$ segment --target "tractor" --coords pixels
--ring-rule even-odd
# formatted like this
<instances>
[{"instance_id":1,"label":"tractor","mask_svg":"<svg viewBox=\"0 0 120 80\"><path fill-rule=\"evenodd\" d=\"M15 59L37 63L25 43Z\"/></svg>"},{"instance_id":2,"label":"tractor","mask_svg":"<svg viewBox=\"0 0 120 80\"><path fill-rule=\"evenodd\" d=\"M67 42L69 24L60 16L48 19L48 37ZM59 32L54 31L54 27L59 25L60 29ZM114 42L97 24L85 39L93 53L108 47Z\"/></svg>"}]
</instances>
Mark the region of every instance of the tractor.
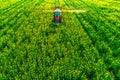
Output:
<instances>
[{"instance_id":1,"label":"tractor","mask_svg":"<svg viewBox=\"0 0 120 80\"><path fill-rule=\"evenodd\" d=\"M55 24L60 24L62 21L62 16L61 11L59 7L56 7L55 11L54 12L53 20Z\"/></svg>"}]
</instances>

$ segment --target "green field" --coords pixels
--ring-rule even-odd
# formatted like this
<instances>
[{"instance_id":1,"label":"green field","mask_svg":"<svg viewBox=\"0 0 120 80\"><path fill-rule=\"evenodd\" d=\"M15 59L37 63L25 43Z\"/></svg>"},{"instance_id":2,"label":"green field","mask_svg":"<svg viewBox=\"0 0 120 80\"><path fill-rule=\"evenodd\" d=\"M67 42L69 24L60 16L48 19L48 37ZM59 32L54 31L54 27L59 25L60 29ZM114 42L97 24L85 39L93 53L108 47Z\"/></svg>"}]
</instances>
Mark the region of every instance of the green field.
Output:
<instances>
[{"instance_id":1,"label":"green field","mask_svg":"<svg viewBox=\"0 0 120 80\"><path fill-rule=\"evenodd\" d=\"M120 80L120 0L0 0L0 80L30 80L34 79L35 80ZM62 24L56 25L52 22L53 12L48 10L45 11L41 9L53 9L54 12L54 7L60 5L63 11L62 13L63 17ZM68 12L64 9L75 9L79 11L77 12L72 12L72 10ZM86 12L78 12L83 9Z\"/></svg>"}]
</instances>

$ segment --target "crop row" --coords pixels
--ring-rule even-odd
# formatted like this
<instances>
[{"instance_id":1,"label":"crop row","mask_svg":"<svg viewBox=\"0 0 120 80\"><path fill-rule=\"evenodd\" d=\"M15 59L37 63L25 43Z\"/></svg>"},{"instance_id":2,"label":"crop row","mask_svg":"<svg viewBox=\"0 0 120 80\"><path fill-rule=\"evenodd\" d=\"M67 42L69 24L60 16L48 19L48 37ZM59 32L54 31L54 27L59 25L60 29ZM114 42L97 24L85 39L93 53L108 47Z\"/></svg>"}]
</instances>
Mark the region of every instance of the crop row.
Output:
<instances>
[{"instance_id":1,"label":"crop row","mask_svg":"<svg viewBox=\"0 0 120 80\"><path fill-rule=\"evenodd\" d=\"M102 26L102 23L95 23L97 22L95 16L92 14L90 14L94 12L92 11L93 12L89 12L85 14L86 13L82 13L78 15L77 13L76 16L82 25L85 31L86 31L93 43L93 45L95 45L98 50L100 55L105 55L105 53L107 53L106 55L110 56L112 52L113 54L113 56L118 56L119 54L119 36L118 39L111 43L115 44L113 46L110 42L106 43L104 42L109 41L107 38L114 37L116 36L113 34L112 33L113 31L109 32L108 31L110 30L104 30L106 29L110 29L112 27L114 28L114 26L113 26L109 27L110 24L109 24L102 22L104 23ZM112 72L114 73L116 79L117 77L118 79L117 73L118 75L118 69L119 71L118 67L117 70L113 70ZM100 14L98 17L97 15L98 21L104 19L102 16L102 18L98 18L101 17ZM114 47L114 50L110 50L112 49L109 47ZM116 33L119 33L118 30L116 29L117 30L113 30L118 32ZM106 63L106 59L105 57L105 61ZM95 12L96 14L98 13L96 12ZM100 36L101 34L102 36L102 37ZM107 63L109 61L108 59ZM116 73L113 72L116 71ZM74 4L73 6L75 7ZM108 27L110 28L105 28ZM104 21L106 21L105 19Z\"/></svg>"},{"instance_id":2,"label":"crop row","mask_svg":"<svg viewBox=\"0 0 120 80\"><path fill-rule=\"evenodd\" d=\"M111 25L112 29L110 29L110 24L112 24L108 22L107 18L104 18L104 16L98 15L97 10L98 8L88 7L88 3L83 4L83 2L79 1L67 0L63 0L56 2L55 4L56 0L52 1L52 0L40 2L43 0L38 0L36 1L31 1L27 3L26 3L27 1L24 3L20 6L18 5L20 9L17 12L13 13L12 10L14 11L18 9L18 7L10 8L7 10L9 14L13 14L9 18L3 17L3 21L2 21L6 27L1 28L0 39L0 78L2 74L2 79L50 79L54 80L59 79L63 79L67 80L72 79L76 80L79 79L114 79L120 80L119 73L120 66L119 62L120 62L118 55L119 51L119 37L117 38L116 38L118 34L119 34L118 30L112 26ZM33 11L29 9L34 8L39 8L43 7L45 8L49 7L53 7L58 4L59 4L66 7L83 8L83 7L89 10L95 10L90 12L84 13L71 13L67 12L61 14L63 15L62 24L56 25L52 22L53 17L53 13L51 12L46 12L38 10ZM115 54L113 58L113 53L115 48L118 48L118 52L115 52ZM117 31L115 37L113 32ZM113 42L114 38L118 39L114 42ZM111 46L112 42L116 46ZM25 5L25 3L30 5L32 6L29 6ZM97 17L99 19L96 19L96 15ZM113 31L112 31L113 28L115 30ZM96 22L99 21L99 23ZM83 5L78 5L81 4Z\"/></svg>"}]
</instances>

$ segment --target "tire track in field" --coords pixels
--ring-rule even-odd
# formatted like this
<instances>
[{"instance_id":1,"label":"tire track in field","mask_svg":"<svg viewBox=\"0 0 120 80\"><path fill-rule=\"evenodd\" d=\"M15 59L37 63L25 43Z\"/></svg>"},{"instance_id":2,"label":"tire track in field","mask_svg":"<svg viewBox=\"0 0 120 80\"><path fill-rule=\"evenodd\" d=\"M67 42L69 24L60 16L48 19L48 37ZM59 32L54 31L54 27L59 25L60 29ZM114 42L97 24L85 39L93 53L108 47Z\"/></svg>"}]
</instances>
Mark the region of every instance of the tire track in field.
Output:
<instances>
[{"instance_id":1,"label":"tire track in field","mask_svg":"<svg viewBox=\"0 0 120 80\"><path fill-rule=\"evenodd\" d=\"M20 13L20 11L26 10L22 8L25 8L23 7L27 2L28 1L24 1L24 2L11 10L4 14L3 12L2 17L3 17L2 21L6 21L4 20L7 19L12 15L14 14L15 16L16 14L15 18L17 16L16 12ZM30 3L30 2L29 1L29 3ZM5 16L5 17L4 18L4 16Z\"/></svg>"},{"instance_id":2,"label":"tire track in field","mask_svg":"<svg viewBox=\"0 0 120 80\"><path fill-rule=\"evenodd\" d=\"M86 28L83 28L84 30L87 34L92 42L93 42L92 38L91 37L87 31ZM70 1L65 0L64 1L68 7L72 6L68 4L69 3L66 3ZM75 12L74 15L76 16ZM81 24L82 26L84 25L82 24ZM76 18L78 19L77 16ZM72 3L71 2L71 4L72 4ZM94 45L94 44L93 43L93 45Z\"/></svg>"},{"instance_id":3,"label":"tire track in field","mask_svg":"<svg viewBox=\"0 0 120 80\"><path fill-rule=\"evenodd\" d=\"M90 22L90 20L86 19L86 16L84 16L82 13L81 15L84 19L87 22L91 25L91 23L95 31L95 33L97 33L99 29L98 29L98 27L94 24L92 22ZM108 48L109 48L110 52L112 52L112 50L111 47L107 44L106 40L103 39L103 38L101 38L101 36L98 33L97 36L99 36L99 39L102 39L102 41L104 41L105 45L107 45ZM91 16L92 18L93 16ZM88 15L89 16L89 15ZM100 29L101 29L101 28ZM103 30L104 31L104 30ZM104 33L104 32L103 33Z\"/></svg>"},{"instance_id":4,"label":"tire track in field","mask_svg":"<svg viewBox=\"0 0 120 80\"><path fill-rule=\"evenodd\" d=\"M21 26L21 24L24 24L24 22L26 21L27 18L24 17L21 17L19 18L20 22L14 25L13 27L7 27L5 30L3 30L0 35L0 38L2 38L3 36L8 36L6 34L8 30L13 29L14 32L16 32L18 28ZM1 45L2 46L1 51L7 46L7 43L6 43L6 45ZM10 38L9 40L10 41L12 38L9 37ZM36 6L34 5L35 3L33 4L34 6L33 7ZM0 43L4 43L4 41ZM32 4L32 1L31 4ZM29 14L30 15L31 13ZM14 35L14 34L11 34ZM7 41L7 42L9 42ZM42 0L41 0L42 1Z\"/></svg>"},{"instance_id":5,"label":"tire track in field","mask_svg":"<svg viewBox=\"0 0 120 80\"><path fill-rule=\"evenodd\" d=\"M23 2L21 2L23 3L14 8L11 8L13 9L4 14L2 14L2 18L1 19L3 23L7 18L8 20L9 16L12 17L9 15L14 15L13 18L16 17L18 16L16 15L20 15L18 13L22 13L20 12L28 9L25 9L28 8L29 9L29 7L27 7L29 6L25 7L25 5L31 2L25 1ZM38 2L34 0L35 1L30 1L34 3L33 6L34 6L38 3L42 1L40 1ZM11 21L10 20L10 18L9 20L4 23ZM29 11L31 10L28 10L28 12ZM16 14L16 10L17 12ZM30 5L30 7L31 7L31 6ZM15 12L15 15L14 13Z\"/></svg>"},{"instance_id":6,"label":"tire track in field","mask_svg":"<svg viewBox=\"0 0 120 80\"><path fill-rule=\"evenodd\" d=\"M21 12L19 11L19 12L15 13L15 15L19 15L19 17L16 18L14 18L15 16L12 17L11 20L13 20L11 21L12 23L10 24L9 20L7 21L7 23L4 23L6 26L9 26L4 29L1 31L0 37L4 36L7 33L8 30L12 28L16 31L20 27L21 24L23 24L24 21L25 21L25 19L28 19L24 17L25 18L21 17L22 15L24 15L24 11L22 12L22 9ZM33 8L35 6L36 3L33 4ZM18 22L19 20L21 20L22 22ZM31 5L33 2L31 2ZM23 7L23 10L25 7ZM32 13L29 13L29 15ZM22 20L20 19L23 18ZM22 6L21 6L22 7ZM12 19L13 18L13 19ZM12 21L13 21L13 22ZM14 24L15 24L15 25ZM14 26L13 25L14 25Z\"/></svg>"},{"instance_id":7,"label":"tire track in field","mask_svg":"<svg viewBox=\"0 0 120 80\"><path fill-rule=\"evenodd\" d=\"M2 23L0 27L1 29L1 34L0 35L1 37L6 34L8 29L12 28L15 23L16 25L19 20L22 14L21 15L21 11L20 13L18 12L16 13L15 14L15 15L19 15L16 19L14 15L13 17L8 17L8 21L7 19L4 23Z\"/></svg>"},{"instance_id":8,"label":"tire track in field","mask_svg":"<svg viewBox=\"0 0 120 80\"><path fill-rule=\"evenodd\" d=\"M19 13L20 15L21 13L24 8L23 6L22 8L23 4L26 4L24 3L22 4L21 5L21 6L18 12L10 13L10 15L8 11L7 15L8 13L8 16L4 17L1 22L3 24L0 24L0 28L3 28L7 23L8 25L10 21L14 20L15 17L18 17ZM17 10L18 8L19 7L15 8L13 8ZM4 15L5 14L1 15L4 16Z\"/></svg>"},{"instance_id":9,"label":"tire track in field","mask_svg":"<svg viewBox=\"0 0 120 80\"><path fill-rule=\"evenodd\" d=\"M86 33L93 46L98 54L99 53L99 55L101 55L99 50L98 47L96 47L95 42L97 40L92 37L92 35L90 35L90 33L88 32L87 28L84 26L85 24L81 23L81 21L83 21L83 20L80 21L78 18L78 17L76 13L73 13L76 17L82 27L85 33ZM67 2L66 1L64 1L69 8L70 5L67 3L68 1ZM71 3L72 4L72 3ZM97 55L96 56L97 56ZM97 58L97 57L96 58Z\"/></svg>"},{"instance_id":10,"label":"tire track in field","mask_svg":"<svg viewBox=\"0 0 120 80\"><path fill-rule=\"evenodd\" d=\"M1 24L0 25L0 28L8 22L10 21L10 18L8 18L12 15L11 14L7 16L4 17L4 15L8 14L10 12L5 13L7 14L1 14L2 16L1 15L1 19L0 23L3 23ZM4 24L5 19L6 21ZM12 9L13 9L13 8L12 7ZM13 16L13 13L12 14ZM16 13L16 15L17 15L17 14ZM8 20L7 21L7 19L8 19Z\"/></svg>"},{"instance_id":11,"label":"tire track in field","mask_svg":"<svg viewBox=\"0 0 120 80\"><path fill-rule=\"evenodd\" d=\"M82 1L83 4L86 4L84 6L88 8L90 7L90 9L92 11L92 15L96 15L98 21L98 20L101 21L102 26L106 26L107 28L106 29L109 29L110 32L112 32L114 36L115 31L117 31L118 32L118 29L117 28L115 29L115 28L113 28L110 26L111 25L109 22L111 21L108 19L107 18L104 18L105 16L102 16L101 13L100 14L96 14L97 13L98 9L93 10L93 8L95 8L95 7L88 6L86 3ZM74 3L75 6L78 6L79 5L80 6L80 4L77 3L75 3L72 1L71 2ZM112 24L113 27L115 23L115 21ZM102 20L108 20L107 23L105 21ZM116 35L119 35L116 33ZM91 16L92 18L93 16ZM114 32L113 30L115 30ZM100 18L98 19L98 18ZM112 29L110 30L110 29ZM81 2L81 1L80 1ZM82 5L82 4L81 4ZM99 15L100 15L100 16ZM104 24L103 23L104 23ZM105 30L104 30L105 31Z\"/></svg>"},{"instance_id":12,"label":"tire track in field","mask_svg":"<svg viewBox=\"0 0 120 80\"><path fill-rule=\"evenodd\" d=\"M20 18L21 14L21 13L25 13L22 11L26 8L24 7L21 6L21 7L18 12L15 12L12 16L8 16L8 17L4 19L7 21L3 22L5 21L1 22L3 24L0 24L0 27L1 29L7 25L11 25L10 22L11 22L16 18L14 17L18 17L18 20ZM24 2L24 4L25 4L25 3ZM14 22L13 21L13 23L14 23Z\"/></svg>"},{"instance_id":13,"label":"tire track in field","mask_svg":"<svg viewBox=\"0 0 120 80\"><path fill-rule=\"evenodd\" d=\"M105 26L104 29L101 28L101 26L98 27L96 25L94 25L94 23L92 21L90 21L88 19L85 19L89 22L95 27L97 28L95 30L98 29L98 30L101 29L102 30L102 33L107 33L106 31L108 31L108 33L112 33L111 37L110 35L107 34L104 34L104 35L102 34L103 36L105 36L105 37L101 37L105 41L106 44L109 45L109 46L111 50L117 49L116 48L113 48L112 44L111 44L111 41L109 39L112 38L114 35L116 39L120 39L117 37L119 35L119 31L117 29L114 29L115 28L110 26L110 23L109 24L106 23L104 21L101 23L102 25ZM105 19L106 20L106 18L103 18L102 16L100 20ZM93 19L93 17L91 16L92 18L91 19ZM89 7L88 5L87 7ZM102 23L104 23L104 25ZM108 28L106 28L107 26ZM106 29L105 31L104 29ZM109 41L109 42L106 42ZM107 44L110 43L110 44ZM100 16L100 15L98 17ZM106 24L108 24L106 25ZM116 31L118 31L116 32ZM106 41L106 40L108 40ZM120 42L118 41L118 42ZM91 9L92 9L92 8ZM84 15L83 15L84 16ZM97 16L97 15L96 16ZM90 16L89 16L90 17ZM85 17L86 18L86 17ZM108 26L109 26L109 27ZM112 28L112 29L111 28ZM111 30L110 30L111 29ZM101 34L100 35L101 35ZM114 34L115 34L115 35ZM110 36L110 37L109 37ZM113 41L112 41L113 42ZM117 43L117 42L116 42ZM114 43L115 44L115 43ZM118 48L118 47L117 48Z\"/></svg>"},{"instance_id":14,"label":"tire track in field","mask_svg":"<svg viewBox=\"0 0 120 80\"><path fill-rule=\"evenodd\" d=\"M1 9L2 13L5 14L10 11L12 11L12 9L13 9L20 6L20 4L24 3L26 1L21 1L23 0L19 1L11 5L6 7L6 8Z\"/></svg>"},{"instance_id":15,"label":"tire track in field","mask_svg":"<svg viewBox=\"0 0 120 80\"><path fill-rule=\"evenodd\" d=\"M93 26L94 30L96 30L96 32L98 35L101 35L101 39L105 41L105 43L109 45L108 43L110 43L111 42L111 40L109 40L110 39L110 37L113 37L113 36L115 37L114 34L108 30L106 30L104 29L104 27L102 26L101 27L97 27L97 25L96 26L94 22L92 22L93 21L92 18L91 19L92 21L89 21L90 18L87 18L87 16L85 16L85 15L81 14L87 22L89 22L89 24L91 24ZM104 36L103 38L102 36ZM116 39L118 39L117 37ZM104 31L105 30L105 31ZM110 46L109 47L110 47Z\"/></svg>"},{"instance_id":16,"label":"tire track in field","mask_svg":"<svg viewBox=\"0 0 120 80\"><path fill-rule=\"evenodd\" d=\"M112 8L112 4L110 4L111 5L111 8L110 7L108 7L108 5L105 5L105 6L99 6L97 4L92 3L88 4L84 2L85 4L87 4L87 6L91 7L91 8L95 9L95 11L98 11L98 8L101 12L97 12L100 13L102 16L107 18L106 16L102 15L103 13L106 13L109 14L109 13L117 12L117 13L120 13L120 9L115 9L115 8ZM119 8L119 6L116 6L117 8ZM118 18L119 20L120 18ZM109 17L108 20L109 20ZM91 6L91 5L93 5ZM117 17L117 16L115 15ZM83 2L83 1L82 1ZM112 16L113 17L113 16ZM119 17L120 17L120 16Z\"/></svg>"},{"instance_id":17,"label":"tire track in field","mask_svg":"<svg viewBox=\"0 0 120 80\"><path fill-rule=\"evenodd\" d=\"M89 37L92 42L93 46L97 48L98 51L100 55L101 51L101 49L100 51L98 47L96 47L96 46L96 42L97 38L95 40L92 34L91 36L90 34L85 26L87 24L82 23L82 20L79 19L78 14L74 13L79 21L83 27L84 31L85 30ZM109 47L105 42L106 48L107 46L110 51L111 52L112 52L110 47ZM100 36L97 35L97 37L99 37L100 40ZM71 4L72 4L72 3L71 2ZM67 5L68 5L68 4L67 3ZM93 28L93 30L94 30L94 29ZM96 34L96 31L95 32ZM103 43L104 43L104 42L103 41Z\"/></svg>"},{"instance_id":18,"label":"tire track in field","mask_svg":"<svg viewBox=\"0 0 120 80\"><path fill-rule=\"evenodd\" d=\"M20 43L18 42L19 39L16 39L17 37L20 37L20 36L18 36L16 37L16 32L17 34L22 34L22 33L17 33L18 32L20 31L18 29L20 27L26 28L26 26L24 26L25 23L27 18L28 19L28 18L24 17L24 16L20 17L20 19L19 19L19 23L15 24L14 27L12 27L9 29L10 30L8 34L4 35L5 37L2 36L2 37L0 37L1 40L0 41L5 38L6 41L6 38L7 38L7 40L6 43L4 43L5 41L0 42L0 44L2 44L2 45L0 45L0 52L2 52L3 51L3 53L5 48L14 50L12 52L14 53L14 52L17 53L16 51L18 50L19 51L18 48L20 49L19 47L21 46L19 45ZM13 49L13 46L11 47L12 44L14 45L15 44L17 46L16 49ZM24 40L25 37L27 37L25 36L25 37L24 36L22 36L22 40ZM17 42L18 42L18 45L17 45ZM35 4L34 2L33 5ZM6 56L4 56L5 58ZM13 58L12 56L11 58ZM43 1L43 0L40 1ZM31 6L34 7L34 6ZM29 13L32 14L32 13ZM27 54L24 54L27 55ZM5 37L7 37L5 38ZM10 43L8 44L8 43ZM1 46L3 46L1 47ZM15 56L16 57L16 55ZM32 4L32 3L31 4ZM15 58L14 58L15 59Z\"/></svg>"},{"instance_id":19,"label":"tire track in field","mask_svg":"<svg viewBox=\"0 0 120 80\"><path fill-rule=\"evenodd\" d=\"M111 47L102 39L101 38L100 36L95 33L97 33L94 29L94 28L90 28L93 30L94 31L89 31L88 29L91 29L88 27L93 27L90 25L92 24L87 23L86 19L81 15L77 16L79 15L77 13L76 16L80 22L83 26L83 27L88 34L90 36L94 46L96 46L100 54L102 53L101 50L98 49L101 47L98 47L102 44L103 44L106 46L104 47L109 49L106 51L110 53L112 52L112 51ZM82 23L82 22L84 19L85 23ZM87 24L91 26L87 27L88 26L84 26L87 25ZM83 18L83 19L82 21L81 18ZM106 52L102 52L105 53L106 53ZM92 32L92 34L90 33ZM97 44L98 42L99 44ZM82 17L79 17L80 16ZM104 50L103 49L103 51L104 51ZM100 44L100 43L101 43L101 44Z\"/></svg>"},{"instance_id":20,"label":"tire track in field","mask_svg":"<svg viewBox=\"0 0 120 80\"><path fill-rule=\"evenodd\" d=\"M23 0L19 1L7 7L0 10L1 11L3 11L0 13L5 14L7 12L8 12L14 8L18 6L22 3L24 2L22 1Z\"/></svg>"},{"instance_id":21,"label":"tire track in field","mask_svg":"<svg viewBox=\"0 0 120 80\"><path fill-rule=\"evenodd\" d=\"M2 9L1 12L2 10L1 15L5 16L9 14L9 16L12 14L16 12L17 11L13 9L18 9L22 7L24 3L25 4L27 1L21 1L15 4L10 6L10 8L12 9L8 10L7 9L3 11Z\"/></svg>"},{"instance_id":22,"label":"tire track in field","mask_svg":"<svg viewBox=\"0 0 120 80\"><path fill-rule=\"evenodd\" d=\"M21 27L19 29L16 33L16 36L17 34L19 38L20 36L21 37L23 38L19 40L21 41L17 43L21 46L26 46L26 43L28 43L28 42L24 43L24 42L26 39L26 33L29 37L30 34L30 37L31 43L29 43L31 48L33 47L31 46L36 46L33 48L39 48L33 52L37 51L39 51L35 53L41 52L42 53L41 51L42 51L40 47L41 47L41 40L45 41L44 40L43 37L44 39L44 34L43 36L41 32L40 34L40 30L39 32L40 29L39 26L35 26L38 24L39 25L40 24L40 27L44 28L45 27L46 27L46 25L49 26L47 23L45 25L44 27L44 24L37 23L35 25L34 21L35 23L36 19L40 21L39 22L43 21L42 22L47 22L44 20L40 20L41 17L42 19L42 17L46 19L46 15L48 17L47 13L39 11L35 11L31 13L30 18L31 19L27 19L31 21L32 25L27 22L30 22L26 20L24 23L25 24ZM35 62L39 65L38 66L42 63L40 62L41 60L40 59L45 56L42 55L44 54L37 54L36 58L33 58L37 61ZM25 32L24 36L22 37L21 35L19 36L19 32L20 33L23 32L24 33ZM42 56L42 57L39 57L39 55ZM42 39L41 36L41 35L42 35ZM34 42L33 40L34 38ZM43 14L44 13L46 14Z\"/></svg>"},{"instance_id":23,"label":"tire track in field","mask_svg":"<svg viewBox=\"0 0 120 80\"><path fill-rule=\"evenodd\" d=\"M85 3L85 6L90 8L92 12L93 15L97 16L97 20L98 19L102 21L102 26L104 24L105 27L106 25L106 30L107 28L110 32L114 33L116 31L113 31L115 27L117 29L115 30L118 30L116 26L114 25L118 24L114 21L109 20L108 18L100 13L100 15L98 11L99 9L95 7L93 7L82 1L83 3L84 5ZM105 21L102 20L107 20L107 24ZM110 27L113 26L114 26L114 27ZM97 14L96 15L96 13L97 13ZM101 18L100 19L100 17L101 17ZM110 29L111 29L111 30L110 31ZM117 31L117 32L118 32L119 31ZM113 35L114 35L114 34L113 33ZM116 33L116 35L117 35L117 34Z\"/></svg>"},{"instance_id":24,"label":"tire track in field","mask_svg":"<svg viewBox=\"0 0 120 80\"><path fill-rule=\"evenodd\" d=\"M26 10L27 7L24 7L25 4L27 3L26 2L20 6L20 8L18 12L15 12L15 14L11 13L8 15L13 14L12 17L10 16L10 17L4 18L5 20L3 21L3 22L1 22L2 23L1 26L9 22L10 21L15 18L14 17L19 17L21 13L24 13L25 16L26 14L24 10ZM35 6L35 4L37 4L37 3L31 2L31 3L34 3L33 6ZM18 8L15 8L15 9L18 9ZM24 11L24 12L23 12ZM26 11L27 12L27 11ZM5 20L6 20L6 21ZM4 21L5 21L5 22Z\"/></svg>"},{"instance_id":25,"label":"tire track in field","mask_svg":"<svg viewBox=\"0 0 120 80\"><path fill-rule=\"evenodd\" d=\"M20 24L22 24L25 18L23 18L23 20L20 19L22 18L21 16L24 15L21 12L20 13L19 12L15 14L18 15L18 13L20 14L19 17L16 18L14 18L15 16L12 17L13 19L11 19L12 21L9 22L9 20L6 23L3 23L5 26L2 26L6 28L2 29L0 36L1 38L2 36L6 35L7 32L9 29L14 28L14 26L15 26L16 29L20 26ZM18 23L19 20L21 20L22 22L20 22ZM12 23L9 23L12 22ZM13 25L15 25L13 26ZM6 26L6 27L5 27Z\"/></svg>"},{"instance_id":26,"label":"tire track in field","mask_svg":"<svg viewBox=\"0 0 120 80\"><path fill-rule=\"evenodd\" d=\"M83 14L81 14L85 18L85 20L87 20L87 22L88 22L93 25L92 26L95 26L93 27L95 31L96 30L97 31L97 28L99 30L99 28L102 29L101 27L98 28L95 24L93 24L93 22L91 22L90 20L86 19L86 17ZM103 39L102 37L99 37L102 38L107 46L109 47L110 50L112 50L112 47L109 44L107 44L106 39L104 39L105 37ZM103 31L103 34L105 32L105 30L102 30ZM107 41L110 41L107 39ZM107 36L106 34L104 34L105 35ZM91 17L93 17L92 15ZM96 32L96 33L98 33ZM89 15L88 15L89 16ZM109 45L109 46L108 45Z\"/></svg>"}]
</instances>

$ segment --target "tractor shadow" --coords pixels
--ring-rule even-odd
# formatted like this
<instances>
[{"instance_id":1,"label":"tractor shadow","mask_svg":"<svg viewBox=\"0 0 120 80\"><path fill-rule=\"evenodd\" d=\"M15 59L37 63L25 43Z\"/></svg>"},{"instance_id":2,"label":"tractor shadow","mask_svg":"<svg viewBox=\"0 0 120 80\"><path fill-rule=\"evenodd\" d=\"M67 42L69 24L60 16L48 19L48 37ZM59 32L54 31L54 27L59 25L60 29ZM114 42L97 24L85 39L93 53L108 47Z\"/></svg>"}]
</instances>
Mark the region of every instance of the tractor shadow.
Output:
<instances>
[{"instance_id":1,"label":"tractor shadow","mask_svg":"<svg viewBox=\"0 0 120 80\"><path fill-rule=\"evenodd\" d=\"M56 28L59 26L55 25L57 24L51 23L50 22L49 27L45 32L46 36L49 36L57 33Z\"/></svg>"},{"instance_id":2,"label":"tractor shadow","mask_svg":"<svg viewBox=\"0 0 120 80\"><path fill-rule=\"evenodd\" d=\"M59 26L57 25L56 24L52 22L52 23L49 24L49 28L57 28Z\"/></svg>"}]
</instances>

